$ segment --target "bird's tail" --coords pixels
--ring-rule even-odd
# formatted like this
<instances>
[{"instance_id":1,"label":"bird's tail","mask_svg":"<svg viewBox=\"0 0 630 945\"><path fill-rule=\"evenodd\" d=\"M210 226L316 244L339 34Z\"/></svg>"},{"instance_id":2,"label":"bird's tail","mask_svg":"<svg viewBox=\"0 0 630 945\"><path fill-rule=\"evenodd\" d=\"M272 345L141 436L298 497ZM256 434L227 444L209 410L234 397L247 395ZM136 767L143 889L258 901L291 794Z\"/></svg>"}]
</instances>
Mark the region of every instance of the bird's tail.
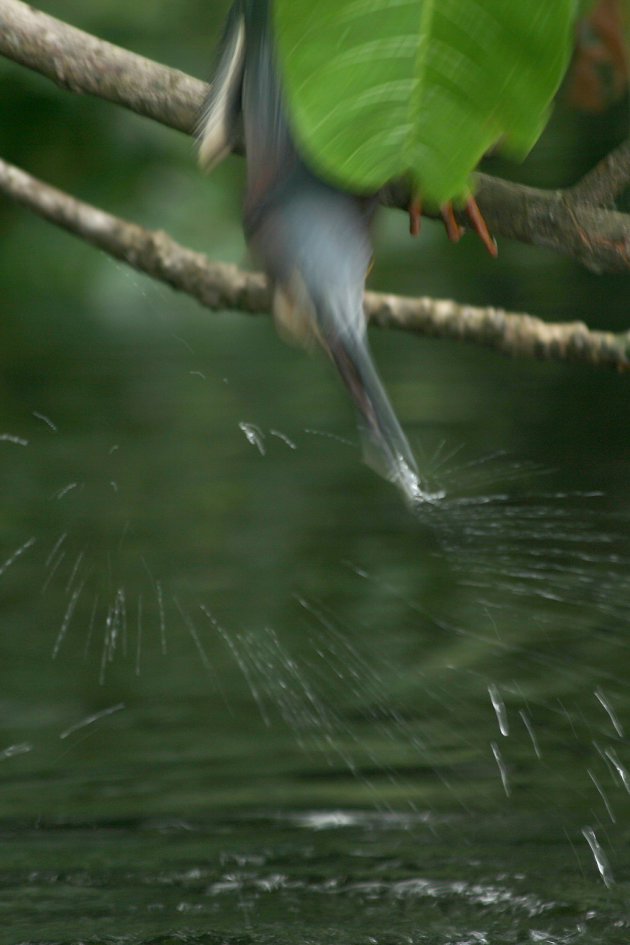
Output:
<instances>
[{"instance_id":1,"label":"bird's tail","mask_svg":"<svg viewBox=\"0 0 630 945\"><path fill-rule=\"evenodd\" d=\"M199 165L208 173L231 152L238 137L241 112L241 98L245 61L245 21L243 3L233 2L228 12L215 60L214 75L196 131L199 144Z\"/></svg>"},{"instance_id":2,"label":"bird's tail","mask_svg":"<svg viewBox=\"0 0 630 945\"><path fill-rule=\"evenodd\" d=\"M357 410L365 460L377 473L398 486L409 501L420 499L423 494L419 481L417 466L411 449L373 364L366 337L357 334L352 337L327 338L326 347L350 394Z\"/></svg>"}]
</instances>

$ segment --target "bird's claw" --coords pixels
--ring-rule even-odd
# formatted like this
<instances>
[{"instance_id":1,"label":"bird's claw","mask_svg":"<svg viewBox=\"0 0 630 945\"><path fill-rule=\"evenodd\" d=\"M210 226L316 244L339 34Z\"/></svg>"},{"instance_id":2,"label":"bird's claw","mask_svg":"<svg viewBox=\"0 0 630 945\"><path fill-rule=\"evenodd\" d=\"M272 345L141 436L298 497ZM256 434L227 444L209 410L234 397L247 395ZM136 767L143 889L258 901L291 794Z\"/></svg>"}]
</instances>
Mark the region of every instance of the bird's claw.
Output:
<instances>
[{"instance_id":1,"label":"bird's claw","mask_svg":"<svg viewBox=\"0 0 630 945\"><path fill-rule=\"evenodd\" d=\"M440 213L442 217L449 240L454 243L459 241L464 232L464 228L457 223L452 204L450 201L440 207Z\"/></svg>"},{"instance_id":2,"label":"bird's claw","mask_svg":"<svg viewBox=\"0 0 630 945\"><path fill-rule=\"evenodd\" d=\"M472 227L479 237L491 256L496 257L498 252L496 242L490 234L484 219L474 197L471 194L465 202L465 212ZM457 222L453 209L452 203L449 201L440 208L440 213L444 222L448 238L453 242L458 242L464 232L464 228Z\"/></svg>"},{"instance_id":3,"label":"bird's claw","mask_svg":"<svg viewBox=\"0 0 630 945\"><path fill-rule=\"evenodd\" d=\"M422 202L421 197L417 196L411 198L408 205L409 221L409 231L411 236L417 236L420 231L421 225L421 218Z\"/></svg>"},{"instance_id":4,"label":"bird's claw","mask_svg":"<svg viewBox=\"0 0 630 945\"><path fill-rule=\"evenodd\" d=\"M470 195L467 199L464 206L465 213L472 227L491 256L496 257L498 253L496 242L490 233L483 216L474 197ZM466 229L457 222L453 208L452 202L449 201L440 207L440 214L444 223L447 235L451 242L458 242ZM409 225L409 231L412 236L418 235L421 226L422 198L416 195L411 198L408 203Z\"/></svg>"},{"instance_id":5,"label":"bird's claw","mask_svg":"<svg viewBox=\"0 0 630 945\"><path fill-rule=\"evenodd\" d=\"M497 245L495 240L491 235L481 212L474 197L470 195L467 200L465 206L466 213L471 223L473 228L481 240L490 255L496 258L498 251Z\"/></svg>"}]
</instances>

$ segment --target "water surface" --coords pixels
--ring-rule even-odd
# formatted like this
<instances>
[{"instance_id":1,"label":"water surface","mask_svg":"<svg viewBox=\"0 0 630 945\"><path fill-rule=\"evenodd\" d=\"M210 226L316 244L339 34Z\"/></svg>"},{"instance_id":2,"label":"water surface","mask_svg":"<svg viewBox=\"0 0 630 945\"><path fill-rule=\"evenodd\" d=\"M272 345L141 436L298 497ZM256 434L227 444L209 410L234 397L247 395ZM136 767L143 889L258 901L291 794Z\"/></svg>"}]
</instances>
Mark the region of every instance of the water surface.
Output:
<instances>
[{"instance_id":1,"label":"water surface","mask_svg":"<svg viewBox=\"0 0 630 945\"><path fill-rule=\"evenodd\" d=\"M376 336L374 347L429 486L444 497L411 510L362 463L351 411L326 366L280 345L267 323L235 318L214 324L159 325L121 333L117 326L84 326L80 339L61 327L52 332L45 361L29 350L8 376L1 418L1 603L0 892L3 942L432 943L626 943L630 764L627 740L629 627L627 398L624 379L560 367L507 361L483 351Z\"/></svg>"}]
</instances>

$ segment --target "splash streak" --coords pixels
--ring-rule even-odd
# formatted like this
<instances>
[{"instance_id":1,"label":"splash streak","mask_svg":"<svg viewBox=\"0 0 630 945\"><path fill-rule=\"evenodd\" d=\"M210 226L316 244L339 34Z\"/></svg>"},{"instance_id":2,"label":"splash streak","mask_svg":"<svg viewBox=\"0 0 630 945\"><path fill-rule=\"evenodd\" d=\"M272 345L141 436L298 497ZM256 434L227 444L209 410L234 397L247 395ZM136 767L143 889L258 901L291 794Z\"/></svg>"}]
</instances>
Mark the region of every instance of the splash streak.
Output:
<instances>
[{"instance_id":1,"label":"splash streak","mask_svg":"<svg viewBox=\"0 0 630 945\"><path fill-rule=\"evenodd\" d=\"M519 710L519 714L527 731L533 746L535 754L538 760L542 760L542 755L537 738L530 719L522 709Z\"/></svg>"},{"instance_id":2,"label":"splash streak","mask_svg":"<svg viewBox=\"0 0 630 945\"><path fill-rule=\"evenodd\" d=\"M58 654L61 645L65 637L71 620L79 598L86 582L82 582L75 590L72 595L65 612L63 620L52 651L52 658L55 659Z\"/></svg>"},{"instance_id":3,"label":"splash streak","mask_svg":"<svg viewBox=\"0 0 630 945\"><path fill-rule=\"evenodd\" d=\"M0 567L0 577L12 566L17 559L36 543L36 537L31 537L13 552Z\"/></svg>"},{"instance_id":4,"label":"splash streak","mask_svg":"<svg viewBox=\"0 0 630 945\"><path fill-rule=\"evenodd\" d=\"M609 717L612 724L617 734L620 738L624 738L624 730L610 702L601 689L597 689L594 693L595 697L600 703Z\"/></svg>"},{"instance_id":5,"label":"splash streak","mask_svg":"<svg viewBox=\"0 0 630 945\"><path fill-rule=\"evenodd\" d=\"M85 554L85 549L83 549L77 557L71 573L66 586L66 592L69 592L73 584L80 566Z\"/></svg>"},{"instance_id":6,"label":"splash streak","mask_svg":"<svg viewBox=\"0 0 630 945\"><path fill-rule=\"evenodd\" d=\"M505 704L497 686L493 683L488 686L488 691L492 705L496 714L500 732L506 738L509 734L509 726L506 708Z\"/></svg>"},{"instance_id":7,"label":"splash streak","mask_svg":"<svg viewBox=\"0 0 630 945\"><path fill-rule=\"evenodd\" d=\"M608 859L596 836L594 829L589 826L582 827L582 833L588 844L594 857L597 868L604 883L607 888L611 888L614 884L614 879Z\"/></svg>"},{"instance_id":8,"label":"splash streak","mask_svg":"<svg viewBox=\"0 0 630 945\"><path fill-rule=\"evenodd\" d=\"M587 773L592 782L599 794L610 819L612 823L616 823L616 819L607 796L599 781L590 768L587 769Z\"/></svg>"},{"instance_id":9,"label":"splash streak","mask_svg":"<svg viewBox=\"0 0 630 945\"><path fill-rule=\"evenodd\" d=\"M630 793L630 776L624 765L621 762L615 752L611 749L606 749L604 753L606 758L612 765L627 793Z\"/></svg>"},{"instance_id":10,"label":"splash streak","mask_svg":"<svg viewBox=\"0 0 630 945\"><path fill-rule=\"evenodd\" d=\"M211 671L212 667L209 659L200 639L196 628L189 614L185 612L177 597L173 597L173 601L183 619L200 656L203 665L206 670Z\"/></svg>"},{"instance_id":11,"label":"splash streak","mask_svg":"<svg viewBox=\"0 0 630 945\"><path fill-rule=\"evenodd\" d=\"M142 639L142 595L139 595L137 603L137 634L136 657L135 672L136 676L140 676L140 663Z\"/></svg>"},{"instance_id":12,"label":"splash streak","mask_svg":"<svg viewBox=\"0 0 630 945\"><path fill-rule=\"evenodd\" d=\"M162 585L160 581L156 581L156 591L159 614L160 637L161 645L161 651L163 655L167 655L166 627Z\"/></svg>"},{"instance_id":13,"label":"splash streak","mask_svg":"<svg viewBox=\"0 0 630 945\"><path fill-rule=\"evenodd\" d=\"M14 756L30 752L34 747L28 742L24 742L9 746L5 749L0 751L0 760L5 760Z\"/></svg>"},{"instance_id":14,"label":"splash streak","mask_svg":"<svg viewBox=\"0 0 630 945\"><path fill-rule=\"evenodd\" d=\"M119 711L125 709L125 703L121 702L116 704L89 716L83 719L64 730L59 736L61 740L65 739L72 734L77 731Z\"/></svg>"},{"instance_id":15,"label":"splash streak","mask_svg":"<svg viewBox=\"0 0 630 945\"><path fill-rule=\"evenodd\" d=\"M507 768L504 761L497 744L495 742L491 742L491 747L500 775L503 788L506 795L508 798L510 796L511 792L508 779Z\"/></svg>"},{"instance_id":16,"label":"splash streak","mask_svg":"<svg viewBox=\"0 0 630 945\"><path fill-rule=\"evenodd\" d=\"M249 689L259 710L262 720L266 727L270 727L270 720L265 708L265 706L257 687L253 681L246 662L242 657L240 652L233 639L205 605L200 605L201 610L211 623L216 632L221 636L243 674Z\"/></svg>"},{"instance_id":17,"label":"splash streak","mask_svg":"<svg viewBox=\"0 0 630 945\"><path fill-rule=\"evenodd\" d=\"M94 598L86 640L84 651L84 658L87 658L93 635L95 621L99 600L99 596L97 593Z\"/></svg>"},{"instance_id":18,"label":"splash streak","mask_svg":"<svg viewBox=\"0 0 630 945\"><path fill-rule=\"evenodd\" d=\"M42 421L54 432L58 432L58 428L49 417L39 412L33 411L33 416L38 419Z\"/></svg>"},{"instance_id":19,"label":"splash streak","mask_svg":"<svg viewBox=\"0 0 630 945\"><path fill-rule=\"evenodd\" d=\"M45 563L46 568L50 567L51 563L53 559L56 555L60 547L65 540L67 536L67 531L62 533L58 540L55 543L51 551L47 557Z\"/></svg>"}]
</instances>

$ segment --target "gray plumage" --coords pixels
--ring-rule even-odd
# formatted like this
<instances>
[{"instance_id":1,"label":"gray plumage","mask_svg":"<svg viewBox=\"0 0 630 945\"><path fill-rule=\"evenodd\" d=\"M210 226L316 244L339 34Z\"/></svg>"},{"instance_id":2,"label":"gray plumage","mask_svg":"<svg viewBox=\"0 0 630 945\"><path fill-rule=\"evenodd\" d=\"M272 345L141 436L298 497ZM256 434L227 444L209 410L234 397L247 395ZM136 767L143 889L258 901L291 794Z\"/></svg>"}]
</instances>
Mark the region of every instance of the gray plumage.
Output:
<instances>
[{"instance_id":1,"label":"gray plumage","mask_svg":"<svg viewBox=\"0 0 630 945\"><path fill-rule=\"evenodd\" d=\"M250 246L261 261L274 286L274 317L282 334L304 346L317 341L333 361L358 411L366 461L387 479L397 484L408 498L418 497L419 489L414 457L373 365L367 341L362 300L365 280L371 257L369 228L375 202L341 191L318 178L305 164L296 148L287 123L269 23L270 0L238 0L232 5L201 133L201 156L207 158L217 142L216 127L224 128L222 148L236 132L239 112L242 119L247 161L247 186L243 216L245 233ZM240 108L226 108L225 103L238 101ZM236 83L241 93L237 100Z\"/></svg>"}]
</instances>

